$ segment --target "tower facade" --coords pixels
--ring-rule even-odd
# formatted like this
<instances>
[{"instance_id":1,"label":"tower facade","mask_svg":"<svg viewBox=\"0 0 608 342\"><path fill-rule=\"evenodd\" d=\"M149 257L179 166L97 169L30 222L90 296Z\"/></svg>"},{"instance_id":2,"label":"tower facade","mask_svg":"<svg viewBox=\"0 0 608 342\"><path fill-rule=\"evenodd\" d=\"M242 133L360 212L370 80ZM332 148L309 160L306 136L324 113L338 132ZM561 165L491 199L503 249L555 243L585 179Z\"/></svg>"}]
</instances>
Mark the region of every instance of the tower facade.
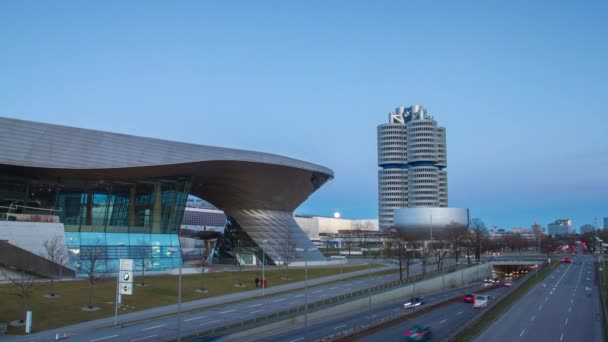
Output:
<instances>
[{"instance_id":1,"label":"tower facade","mask_svg":"<svg viewBox=\"0 0 608 342\"><path fill-rule=\"evenodd\" d=\"M379 229L385 229L393 226L393 213L395 209L411 207L448 207L447 178L447 170L446 131L444 127L440 127L432 116L428 115L427 110L418 104L407 108L399 106L394 113L389 113L389 123L377 126L378 162L380 168L378 174L379 212Z\"/></svg>"}]
</instances>

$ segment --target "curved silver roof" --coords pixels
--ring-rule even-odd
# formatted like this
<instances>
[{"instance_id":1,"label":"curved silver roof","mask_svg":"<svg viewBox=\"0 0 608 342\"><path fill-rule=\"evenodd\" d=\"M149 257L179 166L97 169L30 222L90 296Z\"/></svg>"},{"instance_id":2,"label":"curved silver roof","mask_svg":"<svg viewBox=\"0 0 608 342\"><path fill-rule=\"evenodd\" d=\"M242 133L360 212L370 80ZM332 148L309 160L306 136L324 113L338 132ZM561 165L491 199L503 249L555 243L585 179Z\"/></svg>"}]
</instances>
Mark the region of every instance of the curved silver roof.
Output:
<instances>
[{"instance_id":1,"label":"curved silver roof","mask_svg":"<svg viewBox=\"0 0 608 342\"><path fill-rule=\"evenodd\" d=\"M31 167L74 169L98 169L154 166L209 161L244 161L280 165L324 173L333 177L333 171L323 166L287 157L266 153L186 143L93 130L0 117L0 164Z\"/></svg>"}]
</instances>

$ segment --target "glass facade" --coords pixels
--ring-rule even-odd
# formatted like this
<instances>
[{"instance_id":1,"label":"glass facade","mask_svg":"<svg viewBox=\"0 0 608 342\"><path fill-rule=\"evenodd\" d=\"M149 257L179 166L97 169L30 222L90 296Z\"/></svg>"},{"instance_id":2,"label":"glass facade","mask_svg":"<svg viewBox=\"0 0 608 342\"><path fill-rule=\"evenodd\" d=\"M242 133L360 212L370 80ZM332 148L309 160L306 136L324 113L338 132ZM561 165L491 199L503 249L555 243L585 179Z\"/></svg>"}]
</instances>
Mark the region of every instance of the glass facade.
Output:
<instances>
[{"instance_id":1,"label":"glass facade","mask_svg":"<svg viewBox=\"0 0 608 342\"><path fill-rule=\"evenodd\" d=\"M118 259L125 258L136 259L135 266L137 270L144 266L147 271L159 271L180 266L182 262L178 234L190 186L190 179L177 177L173 178L126 180L68 180L46 181L0 176L0 207L8 219L52 222L57 220L64 224L66 241L70 259L70 266L78 273L90 250L95 250L102 261L106 271L113 272L118 270Z\"/></svg>"}]
</instances>

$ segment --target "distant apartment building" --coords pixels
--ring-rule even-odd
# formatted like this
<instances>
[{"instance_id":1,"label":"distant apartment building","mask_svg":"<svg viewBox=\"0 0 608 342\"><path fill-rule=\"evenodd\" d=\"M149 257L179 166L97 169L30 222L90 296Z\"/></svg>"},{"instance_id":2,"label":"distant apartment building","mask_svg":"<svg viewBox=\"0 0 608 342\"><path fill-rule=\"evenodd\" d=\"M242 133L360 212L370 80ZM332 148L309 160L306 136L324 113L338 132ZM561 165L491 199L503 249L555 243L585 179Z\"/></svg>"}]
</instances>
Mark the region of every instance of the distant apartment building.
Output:
<instances>
[{"instance_id":1,"label":"distant apartment building","mask_svg":"<svg viewBox=\"0 0 608 342\"><path fill-rule=\"evenodd\" d=\"M537 238L537 234L534 230L533 228L512 227L512 233L514 234L518 234L525 240L531 241L535 241Z\"/></svg>"},{"instance_id":2,"label":"distant apartment building","mask_svg":"<svg viewBox=\"0 0 608 342\"><path fill-rule=\"evenodd\" d=\"M603 222L603 228L604 230L608 229L608 217L604 217L603 220L604 224Z\"/></svg>"},{"instance_id":3,"label":"distant apartment building","mask_svg":"<svg viewBox=\"0 0 608 342\"><path fill-rule=\"evenodd\" d=\"M571 234L572 232L572 223L571 219L557 219L555 222L548 224L548 234L551 235L560 235Z\"/></svg>"},{"instance_id":4,"label":"distant apartment building","mask_svg":"<svg viewBox=\"0 0 608 342\"><path fill-rule=\"evenodd\" d=\"M447 175L446 129L439 126L432 116L427 113L426 109L417 104L410 107L398 107L394 113L389 113L389 123L377 126L378 162L379 169L378 176L379 211L379 226L381 230L392 227L394 222L394 211L401 208L448 207Z\"/></svg>"}]
</instances>

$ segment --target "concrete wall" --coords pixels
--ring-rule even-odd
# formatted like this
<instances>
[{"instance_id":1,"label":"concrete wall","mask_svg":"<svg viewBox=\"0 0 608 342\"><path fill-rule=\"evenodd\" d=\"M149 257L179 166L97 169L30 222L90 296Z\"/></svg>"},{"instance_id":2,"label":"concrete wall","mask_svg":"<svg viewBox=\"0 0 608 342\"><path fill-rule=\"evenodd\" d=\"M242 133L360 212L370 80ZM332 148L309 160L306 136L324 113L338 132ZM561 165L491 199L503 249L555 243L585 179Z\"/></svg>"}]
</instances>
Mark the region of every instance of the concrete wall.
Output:
<instances>
[{"instance_id":1,"label":"concrete wall","mask_svg":"<svg viewBox=\"0 0 608 342\"><path fill-rule=\"evenodd\" d=\"M9 243L41 256L46 256L46 252L43 245L45 241L53 239L55 236L59 236L61 240L65 245L64 225L60 223L23 222L5 221L0 221L0 240L8 240ZM68 260L67 250L66 249L65 260Z\"/></svg>"},{"instance_id":2,"label":"concrete wall","mask_svg":"<svg viewBox=\"0 0 608 342\"><path fill-rule=\"evenodd\" d=\"M372 295L372 306L381 305L391 303L401 303L413 296L422 296L441 291L443 287L444 289L462 287L491 276L492 272L492 265L489 263L485 263L447 274L433 278L418 282L414 284L397 288L392 290ZM368 308L369 302L368 296L351 302L317 312L309 316L317 318L334 315L348 311L364 310Z\"/></svg>"}]
</instances>

